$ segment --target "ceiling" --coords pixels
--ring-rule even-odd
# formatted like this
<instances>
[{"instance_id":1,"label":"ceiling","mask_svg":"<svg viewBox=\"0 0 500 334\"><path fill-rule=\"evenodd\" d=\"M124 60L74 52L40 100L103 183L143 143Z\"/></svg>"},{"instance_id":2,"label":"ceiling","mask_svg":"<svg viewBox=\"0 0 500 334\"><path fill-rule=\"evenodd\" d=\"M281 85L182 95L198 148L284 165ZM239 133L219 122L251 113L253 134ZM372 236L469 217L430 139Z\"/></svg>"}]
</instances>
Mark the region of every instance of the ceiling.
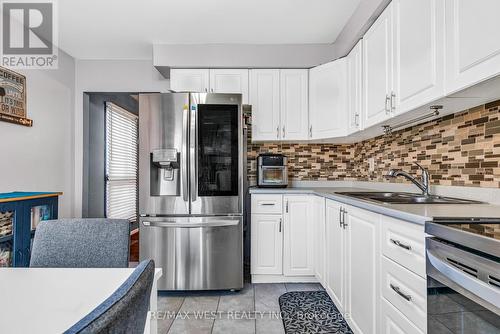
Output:
<instances>
[{"instance_id":1,"label":"ceiling","mask_svg":"<svg viewBox=\"0 0 500 334\"><path fill-rule=\"evenodd\" d=\"M59 18L59 47L77 59L151 59L153 44L280 44L333 43L361 0L139 0L65 0L58 2Z\"/></svg>"}]
</instances>

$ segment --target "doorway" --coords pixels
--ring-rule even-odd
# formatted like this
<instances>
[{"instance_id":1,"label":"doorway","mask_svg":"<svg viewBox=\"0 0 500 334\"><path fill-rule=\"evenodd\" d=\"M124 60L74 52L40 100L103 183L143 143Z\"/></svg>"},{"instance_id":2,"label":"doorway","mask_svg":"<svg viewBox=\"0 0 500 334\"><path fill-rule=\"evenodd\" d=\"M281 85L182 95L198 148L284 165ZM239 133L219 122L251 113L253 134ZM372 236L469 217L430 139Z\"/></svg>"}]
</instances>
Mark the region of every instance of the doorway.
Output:
<instances>
[{"instance_id":1,"label":"doorway","mask_svg":"<svg viewBox=\"0 0 500 334\"><path fill-rule=\"evenodd\" d=\"M112 218L129 219L131 226L131 240L130 261L135 262L139 260L139 246L137 214L138 210L138 187L137 183L138 159L137 149L138 137L138 120L139 106L137 93L88 92L84 93L83 152L83 179L82 218Z\"/></svg>"}]
</instances>

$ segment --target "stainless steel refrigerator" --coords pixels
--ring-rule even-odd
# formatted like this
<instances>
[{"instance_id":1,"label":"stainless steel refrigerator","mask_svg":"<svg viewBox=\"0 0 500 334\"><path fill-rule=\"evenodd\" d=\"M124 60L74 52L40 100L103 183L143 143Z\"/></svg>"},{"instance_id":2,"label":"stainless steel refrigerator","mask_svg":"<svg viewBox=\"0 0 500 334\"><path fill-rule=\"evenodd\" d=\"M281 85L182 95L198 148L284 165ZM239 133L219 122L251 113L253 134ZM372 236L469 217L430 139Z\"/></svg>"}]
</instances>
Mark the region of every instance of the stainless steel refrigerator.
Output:
<instances>
[{"instance_id":1,"label":"stainless steel refrigerator","mask_svg":"<svg viewBox=\"0 0 500 334\"><path fill-rule=\"evenodd\" d=\"M240 94L174 93L160 94L140 94L139 99L139 173L140 259L154 259L156 266L163 268L163 275L158 284L159 290L186 290L241 289L243 285L243 193L245 173L245 145Z\"/></svg>"}]
</instances>

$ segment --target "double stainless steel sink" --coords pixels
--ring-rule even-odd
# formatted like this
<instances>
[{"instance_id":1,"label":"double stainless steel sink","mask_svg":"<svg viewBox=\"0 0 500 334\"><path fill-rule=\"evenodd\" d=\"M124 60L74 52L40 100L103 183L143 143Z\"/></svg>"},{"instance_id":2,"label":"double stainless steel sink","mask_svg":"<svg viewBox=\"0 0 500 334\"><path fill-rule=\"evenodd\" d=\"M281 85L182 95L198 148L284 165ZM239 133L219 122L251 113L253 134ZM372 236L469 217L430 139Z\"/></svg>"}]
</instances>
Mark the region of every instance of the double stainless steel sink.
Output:
<instances>
[{"instance_id":1,"label":"double stainless steel sink","mask_svg":"<svg viewBox=\"0 0 500 334\"><path fill-rule=\"evenodd\" d=\"M470 200L447 197L432 195L425 195L412 193L396 192L339 192L338 194L356 198L380 203L395 204L479 204L483 202Z\"/></svg>"}]
</instances>

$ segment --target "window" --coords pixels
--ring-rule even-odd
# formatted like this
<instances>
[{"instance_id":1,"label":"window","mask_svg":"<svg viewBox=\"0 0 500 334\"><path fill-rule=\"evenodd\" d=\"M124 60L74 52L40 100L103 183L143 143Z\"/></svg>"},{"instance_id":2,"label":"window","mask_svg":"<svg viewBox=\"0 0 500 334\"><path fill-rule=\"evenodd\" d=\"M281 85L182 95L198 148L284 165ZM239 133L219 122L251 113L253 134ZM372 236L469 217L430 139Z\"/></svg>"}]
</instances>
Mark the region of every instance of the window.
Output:
<instances>
[{"instance_id":1,"label":"window","mask_svg":"<svg viewBox=\"0 0 500 334\"><path fill-rule=\"evenodd\" d=\"M138 200L138 117L134 114L112 103L106 102L106 218L114 218L127 219L133 222L137 222Z\"/></svg>"}]
</instances>

